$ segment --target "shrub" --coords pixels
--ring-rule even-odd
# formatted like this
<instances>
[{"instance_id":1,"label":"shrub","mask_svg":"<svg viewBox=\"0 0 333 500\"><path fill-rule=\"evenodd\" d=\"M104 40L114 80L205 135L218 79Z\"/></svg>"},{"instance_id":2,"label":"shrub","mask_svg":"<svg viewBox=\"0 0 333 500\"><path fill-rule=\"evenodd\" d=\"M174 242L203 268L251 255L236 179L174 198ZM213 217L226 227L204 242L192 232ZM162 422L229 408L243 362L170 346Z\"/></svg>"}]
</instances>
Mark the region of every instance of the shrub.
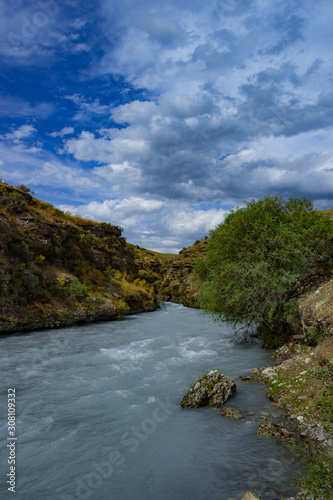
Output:
<instances>
[{"instance_id":1,"label":"shrub","mask_svg":"<svg viewBox=\"0 0 333 500\"><path fill-rule=\"evenodd\" d=\"M222 320L246 326L246 332L253 331L259 324L261 334L280 337L294 327L297 322L297 314L294 305L296 299L305 292L316 286L330 275L333 253L333 221L321 213L314 211L311 201L306 199L290 199L285 202L281 196L267 196L262 200L249 202L246 207L231 212L224 221L211 234L207 247L207 258L196 266L199 274L204 281L200 291L200 306Z\"/></svg>"},{"instance_id":2,"label":"shrub","mask_svg":"<svg viewBox=\"0 0 333 500\"><path fill-rule=\"evenodd\" d=\"M31 260L32 256L32 255L26 243L22 241L12 241L7 244L8 253L13 256L17 257L25 263L27 263Z\"/></svg>"},{"instance_id":3,"label":"shrub","mask_svg":"<svg viewBox=\"0 0 333 500\"><path fill-rule=\"evenodd\" d=\"M76 279L69 283L68 288L70 293L73 298L82 299L88 296L88 287L84 284L79 281L79 280Z\"/></svg>"},{"instance_id":4,"label":"shrub","mask_svg":"<svg viewBox=\"0 0 333 500\"><path fill-rule=\"evenodd\" d=\"M13 193L8 193L0 197L0 208L3 208L10 213L19 213L25 210L27 203L25 199L24 199L22 195L16 192L11 192Z\"/></svg>"},{"instance_id":5,"label":"shrub","mask_svg":"<svg viewBox=\"0 0 333 500\"><path fill-rule=\"evenodd\" d=\"M27 187L23 184L22 184L18 186L15 186L22 191L26 193L28 193L32 195L36 194L34 193L36 192L31 191L31 189Z\"/></svg>"}]
</instances>

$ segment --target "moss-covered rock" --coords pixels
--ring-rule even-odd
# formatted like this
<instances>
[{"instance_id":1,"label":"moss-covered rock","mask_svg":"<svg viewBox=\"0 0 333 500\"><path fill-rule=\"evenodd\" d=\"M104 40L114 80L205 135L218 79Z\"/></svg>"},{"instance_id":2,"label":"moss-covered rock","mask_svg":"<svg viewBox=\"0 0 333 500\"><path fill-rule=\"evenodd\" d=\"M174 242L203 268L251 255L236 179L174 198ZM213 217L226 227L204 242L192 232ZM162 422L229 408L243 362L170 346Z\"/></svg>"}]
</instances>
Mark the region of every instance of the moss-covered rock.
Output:
<instances>
[{"instance_id":1,"label":"moss-covered rock","mask_svg":"<svg viewBox=\"0 0 333 500\"><path fill-rule=\"evenodd\" d=\"M212 370L196 381L191 387L187 394L183 398L179 406L186 408L195 408L205 406L209 406L220 407L233 395L236 390L236 385L233 379L223 374L218 370Z\"/></svg>"},{"instance_id":2,"label":"moss-covered rock","mask_svg":"<svg viewBox=\"0 0 333 500\"><path fill-rule=\"evenodd\" d=\"M277 424L267 421L263 421L259 426L257 433L261 435L279 437L277 436L281 436L281 431Z\"/></svg>"},{"instance_id":3,"label":"moss-covered rock","mask_svg":"<svg viewBox=\"0 0 333 500\"><path fill-rule=\"evenodd\" d=\"M231 407L225 407L220 410L220 413L223 417L224 416L238 420L243 419L244 417L242 413L239 409Z\"/></svg>"}]
</instances>

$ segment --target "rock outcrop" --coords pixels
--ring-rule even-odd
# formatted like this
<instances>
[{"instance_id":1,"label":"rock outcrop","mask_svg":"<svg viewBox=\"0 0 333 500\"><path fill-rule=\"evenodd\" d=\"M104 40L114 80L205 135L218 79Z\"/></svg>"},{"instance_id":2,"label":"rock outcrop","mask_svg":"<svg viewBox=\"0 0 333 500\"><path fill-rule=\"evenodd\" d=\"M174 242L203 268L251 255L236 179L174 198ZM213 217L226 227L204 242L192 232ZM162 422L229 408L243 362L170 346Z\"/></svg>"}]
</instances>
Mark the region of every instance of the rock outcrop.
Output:
<instances>
[{"instance_id":1,"label":"rock outcrop","mask_svg":"<svg viewBox=\"0 0 333 500\"><path fill-rule=\"evenodd\" d=\"M236 385L233 379L224 375L218 370L212 370L196 381L191 387L187 394L183 398L179 406L186 408L195 408L205 406L209 406L220 407L233 395L236 390Z\"/></svg>"},{"instance_id":2,"label":"rock outcrop","mask_svg":"<svg viewBox=\"0 0 333 500\"><path fill-rule=\"evenodd\" d=\"M259 500L259 498L255 496L250 492L247 492L242 498L242 500Z\"/></svg>"},{"instance_id":3,"label":"rock outcrop","mask_svg":"<svg viewBox=\"0 0 333 500\"><path fill-rule=\"evenodd\" d=\"M180 251L172 260L164 270L163 275L159 284L161 299L167 301L184 304L185 306L197 308L199 307L198 295L200 283L194 271L194 267L197 260L201 258L205 258L206 247L208 242L208 237L201 241L197 241L194 245Z\"/></svg>"}]
</instances>

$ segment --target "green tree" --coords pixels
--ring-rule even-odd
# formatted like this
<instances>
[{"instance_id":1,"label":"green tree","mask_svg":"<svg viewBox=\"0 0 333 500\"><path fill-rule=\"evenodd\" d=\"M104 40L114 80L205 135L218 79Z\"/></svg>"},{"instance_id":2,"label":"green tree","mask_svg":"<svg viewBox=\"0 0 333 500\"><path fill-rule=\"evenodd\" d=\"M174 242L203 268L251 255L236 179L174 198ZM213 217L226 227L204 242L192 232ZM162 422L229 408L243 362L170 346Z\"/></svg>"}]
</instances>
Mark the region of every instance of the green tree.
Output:
<instances>
[{"instance_id":1,"label":"green tree","mask_svg":"<svg viewBox=\"0 0 333 500\"><path fill-rule=\"evenodd\" d=\"M234 326L242 326L248 334L257 329L259 336L271 339L275 343L290 333L297 315L297 297L316 286L331 274L333 251L333 221L323 213L315 211L311 201L307 199L290 199L286 201L278 195L247 203L245 207L230 212L225 221L213 230L207 248L207 258L198 262L196 269L202 281L200 293L200 304L202 308L224 321L232 322Z\"/></svg>"}]
</instances>

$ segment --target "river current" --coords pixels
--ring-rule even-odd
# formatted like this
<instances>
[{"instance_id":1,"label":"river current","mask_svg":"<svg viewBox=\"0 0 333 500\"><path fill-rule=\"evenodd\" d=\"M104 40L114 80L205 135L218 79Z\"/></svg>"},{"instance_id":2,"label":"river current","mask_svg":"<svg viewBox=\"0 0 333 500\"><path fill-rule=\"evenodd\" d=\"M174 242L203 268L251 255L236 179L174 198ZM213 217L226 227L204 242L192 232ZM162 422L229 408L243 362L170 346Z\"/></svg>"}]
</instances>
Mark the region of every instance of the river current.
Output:
<instances>
[{"instance_id":1,"label":"river current","mask_svg":"<svg viewBox=\"0 0 333 500\"><path fill-rule=\"evenodd\" d=\"M236 344L231 341L232 331L229 326L221 326L197 310L167 302L165 309L129 317L119 322L108 322L1 337L1 415L0 498L11 498L13 493L7 490L8 458L7 388L16 389L15 500L218 500L239 499L248 490L264 499L278 499L295 494L291 478L298 475L299 467L296 457L277 439L257 435L261 410L275 415L279 411L265 398L265 386L240 382L237 376L247 374L250 369L271 364L269 354L258 345ZM245 418L239 421L222 417L217 408L183 409L178 405L188 387L196 378L214 367L236 380L237 392L226 404L241 409Z\"/></svg>"}]
</instances>

